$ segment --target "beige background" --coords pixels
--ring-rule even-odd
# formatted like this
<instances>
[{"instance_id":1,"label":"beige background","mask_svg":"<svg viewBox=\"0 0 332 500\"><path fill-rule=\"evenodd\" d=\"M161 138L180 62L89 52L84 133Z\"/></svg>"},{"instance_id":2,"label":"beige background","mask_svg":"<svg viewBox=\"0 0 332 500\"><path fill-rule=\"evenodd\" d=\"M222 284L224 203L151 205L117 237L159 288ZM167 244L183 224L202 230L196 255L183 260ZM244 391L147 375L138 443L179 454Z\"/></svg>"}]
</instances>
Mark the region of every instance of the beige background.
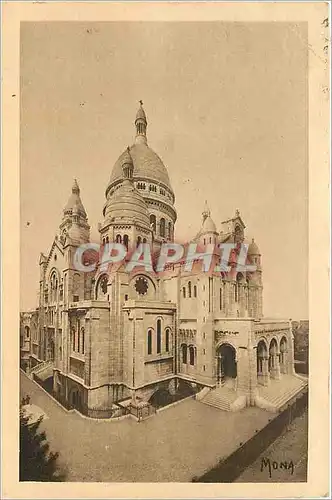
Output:
<instances>
[{"instance_id":1,"label":"beige background","mask_svg":"<svg viewBox=\"0 0 332 500\"><path fill-rule=\"evenodd\" d=\"M327 15L327 6L321 3L309 4L146 4L28 4L13 3L4 5L3 86L4 107L3 154L4 171L3 176L3 351L3 434L3 497L8 498L42 498L149 497L153 498L233 496L260 497L324 495L328 489L328 446L329 440L328 413L329 313L328 305L329 231L328 208L329 199L328 98L324 88L327 84L327 66L323 51L325 33L321 22ZM19 20L64 20L97 21L101 19L117 21L151 20L160 21L215 21L219 19L225 21L308 21L309 50L309 280L310 342L310 406L309 417L310 433L309 476L307 484L254 485L166 484L162 486L137 484L133 487L122 484L63 484L49 485L18 484L17 479L18 375L17 371L19 346L18 324L19 296L19 101ZM131 121L130 107L125 106L126 122ZM162 155L157 139L150 144ZM300 234L298 244L303 245L306 232ZM132 131L127 127L128 137L132 137ZM35 178L36 184L40 186L39 179Z\"/></svg>"},{"instance_id":2,"label":"beige background","mask_svg":"<svg viewBox=\"0 0 332 500\"><path fill-rule=\"evenodd\" d=\"M134 141L134 123L139 98L143 99L148 119L148 144L161 156L167 167L175 194L178 219L175 228L175 240L182 242L194 237L200 228L202 212L206 198L218 230L222 220L232 217L238 207L247 228L248 241L254 236L262 254L264 286L264 312L266 317L292 318L298 320L308 318L308 247L307 68L307 23L241 22L86 22L21 23L21 195L21 311L35 306L39 284L39 256L41 251L48 252L62 217L62 210L69 196L73 178L78 178L83 202L88 213L92 240L99 242L97 223L101 221L106 189L113 165L126 146Z\"/></svg>"}]
</instances>

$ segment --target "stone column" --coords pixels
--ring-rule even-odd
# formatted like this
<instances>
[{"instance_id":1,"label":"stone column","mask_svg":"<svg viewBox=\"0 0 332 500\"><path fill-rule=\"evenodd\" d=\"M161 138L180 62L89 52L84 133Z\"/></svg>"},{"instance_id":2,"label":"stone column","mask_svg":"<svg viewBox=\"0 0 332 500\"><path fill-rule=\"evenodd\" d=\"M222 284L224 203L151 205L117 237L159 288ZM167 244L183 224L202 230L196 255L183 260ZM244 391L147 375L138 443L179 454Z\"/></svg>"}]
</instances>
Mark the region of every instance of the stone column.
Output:
<instances>
[{"instance_id":1,"label":"stone column","mask_svg":"<svg viewBox=\"0 0 332 500\"><path fill-rule=\"evenodd\" d=\"M215 375L214 373L215 377L216 385L217 387L219 383L219 360L218 353L215 357Z\"/></svg>"},{"instance_id":2,"label":"stone column","mask_svg":"<svg viewBox=\"0 0 332 500\"><path fill-rule=\"evenodd\" d=\"M271 373L271 378L276 379L280 379L280 368L279 357L280 353L272 353L271 356L272 360Z\"/></svg>"},{"instance_id":3,"label":"stone column","mask_svg":"<svg viewBox=\"0 0 332 500\"><path fill-rule=\"evenodd\" d=\"M290 326L289 334L287 338L287 352L288 350L287 357L287 369L288 367L287 373L295 375L296 374L295 370L294 361L294 337L292 331L292 327Z\"/></svg>"},{"instance_id":4,"label":"stone column","mask_svg":"<svg viewBox=\"0 0 332 500\"><path fill-rule=\"evenodd\" d=\"M287 374L288 372L287 359L288 351L286 350L280 352L280 373L283 374Z\"/></svg>"},{"instance_id":5,"label":"stone column","mask_svg":"<svg viewBox=\"0 0 332 500\"><path fill-rule=\"evenodd\" d=\"M263 374L264 366L264 357L261 353L260 356L257 352L258 363L257 378L258 382L260 385L264 385L264 372Z\"/></svg>"},{"instance_id":6,"label":"stone column","mask_svg":"<svg viewBox=\"0 0 332 500\"><path fill-rule=\"evenodd\" d=\"M262 380L263 378L263 385L267 386L268 384L269 386L270 378L270 374L268 368L269 357L264 355L262 364L263 372L262 370L263 375Z\"/></svg>"},{"instance_id":7,"label":"stone column","mask_svg":"<svg viewBox=\"0 0 332 500\"><path fill-rule=\"evenodd\" d=\"M245 306L245 291L243 283L239 283L238 290L238 307L240 312L240 316L244 316Z\"/></svg>"}]
</instances>

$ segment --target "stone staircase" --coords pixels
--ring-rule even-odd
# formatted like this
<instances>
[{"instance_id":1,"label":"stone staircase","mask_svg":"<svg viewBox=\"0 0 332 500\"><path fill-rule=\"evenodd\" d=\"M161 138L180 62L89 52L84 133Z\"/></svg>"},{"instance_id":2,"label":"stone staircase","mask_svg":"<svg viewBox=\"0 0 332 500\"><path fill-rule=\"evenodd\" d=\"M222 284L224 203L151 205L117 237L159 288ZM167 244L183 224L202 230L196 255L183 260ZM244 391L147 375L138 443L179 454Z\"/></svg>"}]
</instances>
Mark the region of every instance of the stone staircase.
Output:
<instances>
[{"instance_id":1,"label":"stone staircase","mask_svg":"<svg viewBox=\"0 0 332 500\"><path fill-rule=\"evenodd\" d=\"M201 402L210 406L212 406L220 410L227 411L232 411L232 405L237 398L237 393L232 388L226 387L219 387L211 390L201 399Z\"/></svg>"},{"instance_id":2,"label":"stone staircase","mask_svg":"<svg viewBox=\"0 0 332 500\"><path fill-rule=\"evenodd\" d=\"M53 361L43 361L31 369L30 368L29 374L30 378L33 378L34 373L39 379L44 380L45 380L53 375L53 371L54 363Z\"/></svg>"},{"instance_id":3,"label":"stone staircase","mask_svg":"<svg viewBox=\"0 0 332 500\"><path fill-rule=\"evenodd\" d=\"M279 380L271 380L269 386L260 386L256 398L256 405L264 409L274 412L280 411L287 403L301 392L307 389L308 384L306 380L295 375L282 375Z\"/></svg>"}]
</instances>

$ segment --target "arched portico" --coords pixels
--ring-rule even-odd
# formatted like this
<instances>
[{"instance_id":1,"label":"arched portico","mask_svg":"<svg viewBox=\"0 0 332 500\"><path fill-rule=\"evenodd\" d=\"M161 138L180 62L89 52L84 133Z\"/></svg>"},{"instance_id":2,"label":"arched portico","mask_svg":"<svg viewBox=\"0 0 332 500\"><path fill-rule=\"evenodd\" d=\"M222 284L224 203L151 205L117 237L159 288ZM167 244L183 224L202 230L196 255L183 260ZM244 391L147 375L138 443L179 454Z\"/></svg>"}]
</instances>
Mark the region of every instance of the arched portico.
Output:
<instances>
[{"instance_id":1,"label":"arched portico","mask_svg":"<svg viewBox=\"0 0 332 500\"><path fill-rule=\"evenodd\" d=\"M216 349L216 371L217 385L223 385L227 379L236 379L237 375L237 363L236 350L234 346L228 343L223 343Z\"/></svg>"}]
</instances>

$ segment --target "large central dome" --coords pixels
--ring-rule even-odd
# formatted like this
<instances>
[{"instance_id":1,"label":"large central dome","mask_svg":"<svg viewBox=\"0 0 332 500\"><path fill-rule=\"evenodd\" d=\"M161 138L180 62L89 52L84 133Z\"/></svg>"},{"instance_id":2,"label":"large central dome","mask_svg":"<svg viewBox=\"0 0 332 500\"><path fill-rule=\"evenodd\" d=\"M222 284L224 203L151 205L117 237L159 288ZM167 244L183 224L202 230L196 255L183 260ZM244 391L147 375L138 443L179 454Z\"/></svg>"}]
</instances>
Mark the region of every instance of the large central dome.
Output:
<instances>
[{"instance_id":1,"label":"large central dome","mask_svg":"<svg viewBox=\"0 0 332 500\"><path fill-rule=\"evenodd\" d=\"M147 127L147 121L145 113L141 103L136 115L135 123L136 133L135 143L129 149L134 166L133 177L135 184L139 181L147 182L151 182L171 192L170 193L174 201L174 195L167 170L161 158L148 146L146 133ZM111 174L109 183L106 192L106 196L111 188L121 182L123 177L122 164L126 153L126 149L120 156L115 163Z\"/></svg>"},{"instance_id":2,"label":"large central dome","mask_svg":"<svg viewBox=\"0 0 332 500\"><path fill-rule=\"evenodd\" d=\"M147 144L147 120L141 101L135 119L136 135L134 144L126 149L115 162L106 191L106 203L104 208L105 224L109 224L109 218L112 218L115 209L113 201L115 196L118 215L125 208L120 204L124 179L124 173L130 162L130 177L133 187L138 193L142 202L146 208L144 212L144 225L146 225L146 217L148 217L150 227L153 232L153 239L155 244L160 244L164 241L173 241L174 233L174 226L177 216L174 205L175 199L167 170L161 159ZM120 191L120 195L116 194Z\"/></svg>"},{"instance_id":3,"label":"large central dome","mask_svg":"<svg viewBox=\"0 0 332 500\"><path fill-rule=\"evenodd\" d=\"M170 189L171 189L170 181L167 170L159 156L146 144L140 143L130 146L130 154L132 158L134 166L133 178L136 178L150 180L163 184ZM122 179L123 175L122 168L123 161L126 151L124 151L115 163L110 179L110 184Z\"/></svg>"}]
</instances>

